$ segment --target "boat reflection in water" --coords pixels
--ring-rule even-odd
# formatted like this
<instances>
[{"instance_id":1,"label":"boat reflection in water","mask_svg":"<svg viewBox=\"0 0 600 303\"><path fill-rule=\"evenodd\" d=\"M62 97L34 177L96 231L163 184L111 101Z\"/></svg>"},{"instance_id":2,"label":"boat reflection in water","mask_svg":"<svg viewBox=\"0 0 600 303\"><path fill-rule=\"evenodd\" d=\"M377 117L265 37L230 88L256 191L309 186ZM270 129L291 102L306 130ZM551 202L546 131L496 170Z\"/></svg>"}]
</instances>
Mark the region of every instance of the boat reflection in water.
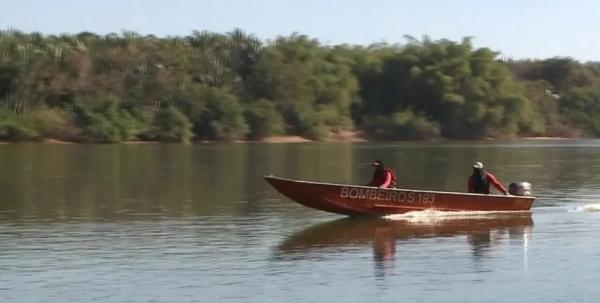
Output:
<instances>
[{"instance_id":1,"label":"boat reflection in water","mask_svg":"<svg viewBox=\"0 0 600 303\"><path fill-rule=\"evenodd\" d=\"M466 236L474 260L481 260L493 246L501 245L507 234L510 242L516 241L524 248L524 266L527 267L527 242L533 222L530 212L525 213L439 216L408 216L402 215L391 218L370 219L366 218L345 218L312 226L290 236L277 246L277 254L279 258L288 259L309 258L330 253L338 253L364 246L372 246L376 270L383 274L393 266L396 255L397 245L401 243L409 244L418 239Z\"/></svg>"}]
</instances>

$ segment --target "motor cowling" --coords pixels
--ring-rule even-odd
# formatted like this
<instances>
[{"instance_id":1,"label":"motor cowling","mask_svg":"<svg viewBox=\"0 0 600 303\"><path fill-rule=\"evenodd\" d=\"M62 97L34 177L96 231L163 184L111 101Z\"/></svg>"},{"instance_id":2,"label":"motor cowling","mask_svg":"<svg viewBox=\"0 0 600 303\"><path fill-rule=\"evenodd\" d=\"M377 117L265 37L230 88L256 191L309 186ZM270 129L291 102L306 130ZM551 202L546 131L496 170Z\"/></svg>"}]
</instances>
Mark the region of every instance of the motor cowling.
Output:
<instances>
[{"instance_id":1,"label":"motor cowling","mask_svg":"<svg viewBox=\"0 0 600 303\"><path fill-rule=\"evenodd\" d=\"M511 195L524 196L531 196L531 184L528 182L523 181L519 181L517 182L513 182L509 184L509 188L508 190Z\"/></svg>"}]
</instances>

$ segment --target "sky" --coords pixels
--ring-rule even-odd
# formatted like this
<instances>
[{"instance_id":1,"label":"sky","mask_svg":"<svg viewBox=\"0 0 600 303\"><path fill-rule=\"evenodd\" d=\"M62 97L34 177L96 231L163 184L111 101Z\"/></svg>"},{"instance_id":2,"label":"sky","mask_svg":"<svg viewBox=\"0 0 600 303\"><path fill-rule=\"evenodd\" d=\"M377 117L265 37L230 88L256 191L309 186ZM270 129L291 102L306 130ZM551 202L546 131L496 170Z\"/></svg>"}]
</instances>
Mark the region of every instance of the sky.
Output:
<instances>
[{"instance_id":1,"label":"sky","mask_svg":"<svg viewBox=\"0 0 600 303\"><path fill-rule=\"evenodd\" d=\"M263 40L271 39L296 32L318 39L324 44L332 45L344 43L366 45L379 42L403 43L405 35L421 38L426 35L433 39L447 39L459 41L464 37L472 37L475 47L487 47L500 52L503 58L524 59L540 59L561 56L574 58L581 61L600 61L600 1L590 0L505 0L501 1L471 0L219 0L0 0L0 29L15 29L27 32L40 32L46 34L76 33L86 31L102 34L127 30L159 36L185 36L196 30L205 30L224 33L239 28Z\"/></svg>"}]
</instances>

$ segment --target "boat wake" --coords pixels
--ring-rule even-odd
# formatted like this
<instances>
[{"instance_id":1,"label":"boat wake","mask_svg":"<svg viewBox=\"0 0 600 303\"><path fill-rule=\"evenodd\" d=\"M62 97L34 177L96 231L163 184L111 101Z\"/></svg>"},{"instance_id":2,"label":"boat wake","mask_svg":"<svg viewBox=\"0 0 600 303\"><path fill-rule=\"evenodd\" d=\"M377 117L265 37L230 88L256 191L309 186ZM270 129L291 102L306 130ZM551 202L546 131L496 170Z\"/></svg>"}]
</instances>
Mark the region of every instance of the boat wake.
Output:
<instances>
[{"instance_id":1,"label":"boat wake","mask_svg":"<svg viewBox=\"0 0 600 303\"><path fill-rule=\"evenodd\" d=\"M499 217L512 216L530 216L531 212L513 211L449 211L427 210L423 210L421 211L413 211L401 214L396 214L384 216L385 219L397 221L403 221L411 223L432 223L432 224L455 220L474 219L498 219ZM598 204L598 211L600 211L600 204Z\"/></svg>"},{"instance_id":2,"label":"boat wake","mask_svg":"<svg viewBox=\"0 0 600 303\"><path fill-rule=\"evenodd\" d=\"M571 210L571 212L600 212L600 204L594 203L596 204L588 204L581 206L576 207L575 209Z\"/></svg>"}]
</instances>

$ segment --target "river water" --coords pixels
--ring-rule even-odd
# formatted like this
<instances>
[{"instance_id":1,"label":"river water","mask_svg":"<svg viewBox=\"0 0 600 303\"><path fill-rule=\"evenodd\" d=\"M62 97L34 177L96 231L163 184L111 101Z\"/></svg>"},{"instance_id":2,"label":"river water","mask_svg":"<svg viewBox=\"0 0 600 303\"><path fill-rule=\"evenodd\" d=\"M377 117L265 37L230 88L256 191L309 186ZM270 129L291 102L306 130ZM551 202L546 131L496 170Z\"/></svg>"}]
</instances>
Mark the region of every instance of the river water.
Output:
<instances>
[{"instance_id":1,"label":"river water","mask_svg":"<svg viewBox=\"0 0 600 303\"><path fill-rule=\"evenodd\" d=\"M124 145L65 145L19 144L0 145L0 302L596 302L600 300L600 141L590 140L549 141L356 144L311 143L307 144ZM530 215L456 214L452 216L426 213L382 219L351 219L306 208L280 195L261 178L269 173L290 178L360 184L367 182L372 171L368 164L375 157L396 168L400 187L464 192L472 161L480 161L504 183L521 180L531 181L537 199Z\"/></svg>"}]
</instances>

